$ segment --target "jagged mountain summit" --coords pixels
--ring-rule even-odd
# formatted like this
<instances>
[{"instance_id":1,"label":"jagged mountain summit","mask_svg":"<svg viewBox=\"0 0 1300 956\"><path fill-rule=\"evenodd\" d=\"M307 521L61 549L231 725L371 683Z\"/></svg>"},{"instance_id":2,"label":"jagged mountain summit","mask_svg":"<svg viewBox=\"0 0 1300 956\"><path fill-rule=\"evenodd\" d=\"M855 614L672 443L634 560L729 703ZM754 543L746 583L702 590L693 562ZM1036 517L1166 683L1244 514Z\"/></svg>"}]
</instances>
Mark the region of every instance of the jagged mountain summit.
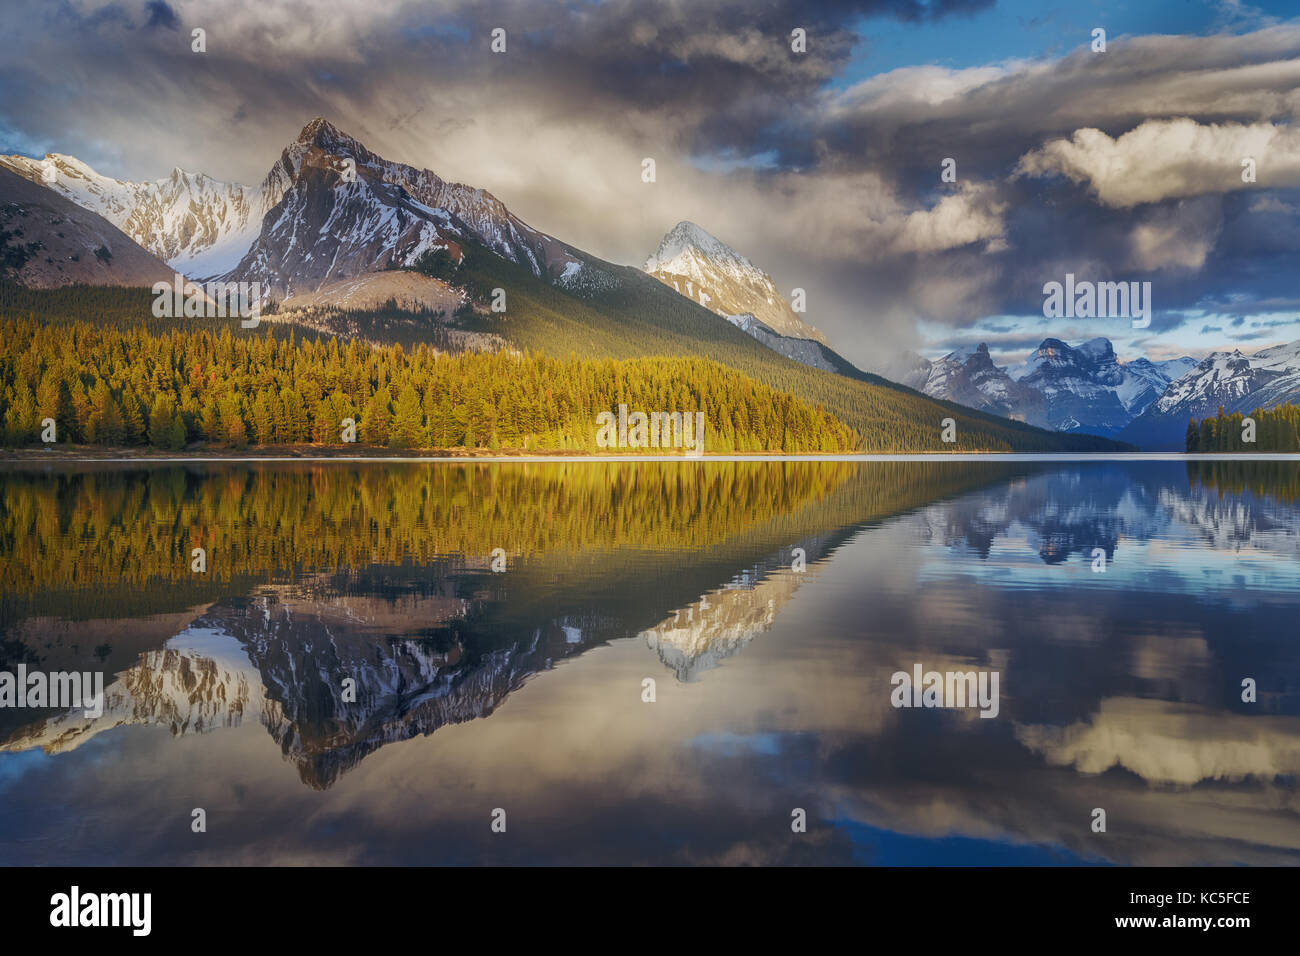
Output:
<instances>
[{"instance_id":1,"label":"jagged mountain summit","mask_svg":"<svg viewBox=\"0 0 1300 956\"><path fill-rule=\"evenodd\" d=\"M222 277L228 281L258 281L277 296L314 292L329 283L384 269L410 266L427 250L444 249L459 259L461 242L472 241L544 279L571 279L583 269L584 261L563 243L528 226L487 191L445 181L432 172L385 160L322 118L317 118L285 149L262 186L267 191L283 190L283 198L264 219L260 233L238 264Z\"/></svg>"},{"instance_id":2,"label":"jagged mountain summit","mask_svg":"<svg viewBox=\"0 0 1300 956\"><path fill-rule=\"evenodd\" d=\"M928 395L1041 426L1047 427L1046 403L1042 394L1034 389L1016 382L1004 369L994 364L985 343L958 350L930 364L921 379L920 369L916 370L914 387Z\"/></svg>"},{"instance_id":3,"label":"jagged mountain summit","mask_svg":"<svg viewBox=\"0 0 1300 956\"><path fill-rule=\"evenodd\" d=\"M1071 416L1081 399L1092 398L1112 407L1084 413L1098 421L1103 413L1127 422L1160 396L1171 381L1184 374L1196 364L1194 359L1187 357L1156 363L1143 358L1130 363L1121 363L1116 357L1112 343L1106 338L1095 338L1073 348L1057 339L1046 339L1024 364L1007 370L1011 377L1042 392L1056 407L1048 415L1062 421Z\"/></svg>"},{"instance_id":4,"label":"jagged mountain summit","mask_svg":"<svg viewBox=\"0 0 1300 956\"><path fill-rule=\"evenodd\" d=\"M1126 375L1115 354L1111 342L1103 337L1090 340L1075 348L1058 339L1046 338L1024 364L1007 370L1011 378L1041 394L1046 402L1046 417L1050 426L1061 431L1082 430L1111 436L1122 428L1145 406L1136 406L1135 393L1149 392L1149 382Z\"/></svg>"},{"instance_id":5,"label":"jagged mountain summit","mask_svg":"<svg viewBox=\"0 0 1300 956\"><path fill-rule=\"evenodd\" d=\"M1213 416L1221 405L1228 414L1239 411L1247 414L1256 408L1271 408L1287 402L1300 402L1300 340L1267 348L1248 355L1236 350L1214 352L1172 383L1121 433L1126 439L1157 450L1182 450L1188 420Z\"/></svg>"},{"instance_id":6,"label":"jagged mountain summit","mask_svg":"<svg viewBox=\"0 0 1300 956\"><path fill-rule=\"evenodd\" d=\"M903 383L928 395L1060 431L1078 431L1107 436L1115 435L1161 396L1170 383L1195 367L1196 361L1189 357L1157 362L1142 358L1126 363L1120 362L1109 339L1097 338L1073 347L1058 339L1048 338L1020 365L1005 368L994 365L985 344L958 350L932 362L901 361L895 364Z\"/></svg>"},{"instance_id":7,"label":"jagged mountain summit","mask_svg":"<svg viewBox=\"0 0 1300 956\"><path fill-rule=\"evenodd\" d=\"M43 161L20 156L0 156L0 165L101 215L147 249L190 278L258 282L276 298L314 292L329 283L388 268L409 266L427 249L448 249L459 255L458 241L470 240L546 279L574 282L585 262L562 242L525 224L488 191L443 180L434 173L384 159L319 116L306 125L257 187L224 182L176 168L169 177L149 182L126 182L102 175L73 157L50 153Z\"/></svg>"}]
</instances>

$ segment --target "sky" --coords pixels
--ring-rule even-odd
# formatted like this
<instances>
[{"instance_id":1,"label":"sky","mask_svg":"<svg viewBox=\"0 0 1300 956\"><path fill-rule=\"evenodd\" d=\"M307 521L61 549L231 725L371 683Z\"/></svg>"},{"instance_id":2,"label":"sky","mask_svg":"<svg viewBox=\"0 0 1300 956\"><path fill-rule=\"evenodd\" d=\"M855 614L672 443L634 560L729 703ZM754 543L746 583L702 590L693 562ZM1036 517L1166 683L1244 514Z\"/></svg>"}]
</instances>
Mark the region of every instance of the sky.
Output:
<instances>
[{"instance_id":1,"label":"sky","mask_svg":"<svg viewBox=\"0 0 1300 956\"><path fill-rule=\"evenodd\" d=\"M984 341L999 364L1018 363L1048 336L1070 342L1110 337L1120 357L1163 359L1237 347L1245 352L1300 338L1300 297L1294 277L1300 246L1300 2L977 0L574 0L394 0L7 0L0 8L0 153L73 155L105 174L135 180L164 177L175 167L255 184L312 117L322 115L381 155L489 190L531 225L608 260L640 266L676 221L692 220L770 272L781 290L806 289L809 320L846 356L863 367L882 370L905 348L933 357ZM1139 330L1126 318L1045 318L1043 286L1068 274L1091 281L1151 282L1152 321ZM488 48L495 27L506 29L506 53ZM206 52L191 51L193 29L206 30ZM656 159L656 182L640 180L646 157ZM955 182L941 181L944 159L955 159ZM796 27L806 32L806 52L791 49ZM1255 182L1243 182L1244 158L1255 161ZM1105 51L1093 50L1096 29L1105 29Z\"/></svg>"}]
</instances>

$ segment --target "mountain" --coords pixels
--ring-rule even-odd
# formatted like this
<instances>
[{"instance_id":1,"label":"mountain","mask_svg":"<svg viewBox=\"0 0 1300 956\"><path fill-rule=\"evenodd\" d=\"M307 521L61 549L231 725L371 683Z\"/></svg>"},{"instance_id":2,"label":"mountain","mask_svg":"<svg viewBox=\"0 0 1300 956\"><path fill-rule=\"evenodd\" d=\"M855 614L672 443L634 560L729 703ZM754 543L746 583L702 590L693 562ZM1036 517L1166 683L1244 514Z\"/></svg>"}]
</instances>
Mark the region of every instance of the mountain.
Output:
<instances>
[{"instance_id":1,"label":"mountain","mask_svg":"<svg viewBox=\"0 0 1300 956\"><path fill-rule=\"evenodd\" d=\"M0 156L0 166L48 189L100 215L176 271L194 279L206 279L230 270L248 250L260 231L263 215L278 203L284 190L278 180L270 180L258 188L222 182L202 174L175 168L169 176L154 181L130 182L104 176L74 157L53 153L40 160L16 155Z\"/></svg>"},{"instance_id":2,"label":"mountain","mask_svg":"<svg viewBox=\"0 0 1300 956\"><path fill-rule=\"evenodd\" d=\"M31 288L50 288L82 283L115 286L148 286L157 281L171 282L174 274L166 265L102 217L53 192L8 170L0 167L0 276L8 276Z\"/></svg>"},{"instance_id":3,"label":"mountain","mask_svg":"<svg viewBox=\"0 0 1300 956\"><path fill-rule=\"evenodd\" d=\"M776 334L828 344L820 331L801 320L768 275L735 250L692 222L682 220L664 236L656 252L646 260L644 271L722 316L748 315Z\"/></svg>"},{"instance_id":4,"label":"mountain","mask_svg":"<svg viewBox=\"0 0 1300 956\"><path fill-rule=\"evenodd\" d=\"M1008 370L1012 378L1041 392L1047 401L1047 415L1050 426L1060 431L1083 430L1112 436L1159 397L1171 380L1186 372L1196 361L1188 357L1157 363L1142 359L1126 364L1118 361L1111 342L1104 338L1095 338L1073 348L1058 339L1046 339L1024 364Z\"/></svg>"},{"instance_id":5,"label":"mountain","mask_svg":"<svg viewBox=\"0 0 1300 956\"><path fill-rule=\"evenodd\" d=\"M1111 435L1124 427L1136 412L1130 411L1125 402L1130 393L1147 387L1144 379L1139 385L1123 371L1109 340L1103 338L1091 339L1074 349L1059 339L1046 338L1024 364L1008 370L1010 377L1040 393L1046 402L1046 417L1048 425L1058 431L1085 431L1096 434Z\"/></svg>"},{"instance_id":6,"label":"mountain","mask_svg":"<svg viewBox=\"0 0 1300 956\"><path fill-rule=\"evenodd\" d=\"M790 359L812 367L857 377L863 375L858 369L831 348L821 331L803 321L779 291L771 278L744 256L694 223L682 220L665 235L657 251L646 260L643 270L684 296L713 311L769 348Z\"/></svg>"},{"instance_id":7,"label":"mountain","mask_svg":"<svg viewBox=\"0 0 1300 956\"><path fill-rule=\"evenodd\" d=\"M1059 339L1047 338L1021 365L1005 368L993 364L986 345L958 350L928 364L918 356L900 357L891 368L899 381L928 395L1059 431L1114 436L1162 394L1169 383L1196 365L1195 360L1188 357L1159 362L1141 358L1128 363L1119 362L1110 341L1099 337L1073 348Z\"/></svg>"},{"instance_id":8,"label":"mountain","mask_svg":"<svg viewBox=\"0 0 1300 956\"><path fill-rule=\"evenodd\" d=\"M574 283L584 268L584 262L563 243L528 226L486 190L444 181L431 171L384 160L322 118L316 118L283 152L261 187L267 195L283 194L262 222L260 232L239 262L221 278L227 281L260 282L274 299L317 291L329 283L380 270L413 266L424 252L443 249L459 261L465 241L472 242L542 278Z\"/></svg>"},{"instance_id":9,"label":"mountain","mask_svg":"<svg viewBox=\"0 0 1300 956\"><path fill-rule=\"evenodd\" d=\"M982 343L975 347L956 351L930 364L919 390L931 396L1041 426L1046 426L1045 399L1039 391L1015 381L1006 371L993 363L986 344Z\"/></svg>"},{"instance_id":10,"label":"mountain","mask_svg":"<svg viewBox=\"0 0 1300 956\"><path fill-rule=\"evenodd\" d=\"M1120 436L1151 450L1183 450L1187 420L1213 416L1221 405L1228 414L1238 411L1247 414L1256 408L1270 408L1282 403L1300 401L1300 341L1271 347L1247 356L1238 350L1214 352L1168 386L1160 397L1124 429Z\"/></svg>"}]
</instances>

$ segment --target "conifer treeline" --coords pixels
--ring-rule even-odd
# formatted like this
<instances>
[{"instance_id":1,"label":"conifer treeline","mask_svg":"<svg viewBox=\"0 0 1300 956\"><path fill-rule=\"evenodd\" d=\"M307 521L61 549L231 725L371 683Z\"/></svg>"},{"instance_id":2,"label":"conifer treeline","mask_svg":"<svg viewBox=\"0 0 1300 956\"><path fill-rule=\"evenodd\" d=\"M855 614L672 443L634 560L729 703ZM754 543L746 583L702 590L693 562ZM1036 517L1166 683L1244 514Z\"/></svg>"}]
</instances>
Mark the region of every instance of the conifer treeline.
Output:
<instances>
[{"instance_id":1,"label":"conifer treeline","mask_svg":"<svg viewBox=\"0 0 1300 956\"><path fill-rule=\"evenodd\" d=\"M1221 405L1215 417L1208 417L1198 422L1194 419L1189 420L1185 441L1185 451L1190 452L1300 452L1300 408L1288 403L1268 410L1255 408L1248 417L1237 411L1228 416ZM1246 417L1253 419L1255 426L1254 443L1244 441Z\"/></svg>"},{"instance_id":2,"label":"conifer treeline","mask_svg":"<svg viewBox=\"0 0 1300 956\"><path fill-rule=\"evenodd\" d=\"M625 402L631 410L706 414L705 451L719 453L738 451L830 452L854 450L861 443L856 433L824 411L710 359L678 357L588 360L513 353L447 355L422 344L408 352L399 345L374 348L359 341L311 340L204 330L175 330L158 334L75 322L53 326L28 319L0 319L0 426L6 446L39 442L43 418L56 420L59 442L180 448L197 440L224 446L315 443L341 445L343 420L354 419L359 444L397 448L465 448L598 451L596 416Z\"/></svg>"}]
</instances>

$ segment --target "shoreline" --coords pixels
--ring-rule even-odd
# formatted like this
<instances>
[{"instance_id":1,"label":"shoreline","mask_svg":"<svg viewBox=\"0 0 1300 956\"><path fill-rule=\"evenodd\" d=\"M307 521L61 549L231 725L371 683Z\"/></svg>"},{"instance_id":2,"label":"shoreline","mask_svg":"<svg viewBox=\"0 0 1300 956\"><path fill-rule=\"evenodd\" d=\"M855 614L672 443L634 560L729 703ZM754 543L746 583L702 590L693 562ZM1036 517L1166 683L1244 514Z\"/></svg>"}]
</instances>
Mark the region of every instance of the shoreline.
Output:
<instances>
[{"instance_id":1,"label":"shoreline","mask_svg":"<svg viewBox=\"0 0 1300 956\"><path fill-rule=\"evenodd\" d=\"M742 453L687 455L585 453L581 452L511 453L459 450L402 454L389 449L374 449L372 453L313 446L277 446L260 451L207 449L177 452L157 452L129 449L100 449L88 446L55 450L48 448L0 449L0 466L42 464L136 464L344 462L349 463L562 463L581 462L604 463L631 462L663 463L682 462L853 462L954 461L1084 462L1091 461L1300 461L1300 453L1266 452L1239 453L1235 452L964 452L818 453L798 454Z\"/></svg>"}]
</instances>

